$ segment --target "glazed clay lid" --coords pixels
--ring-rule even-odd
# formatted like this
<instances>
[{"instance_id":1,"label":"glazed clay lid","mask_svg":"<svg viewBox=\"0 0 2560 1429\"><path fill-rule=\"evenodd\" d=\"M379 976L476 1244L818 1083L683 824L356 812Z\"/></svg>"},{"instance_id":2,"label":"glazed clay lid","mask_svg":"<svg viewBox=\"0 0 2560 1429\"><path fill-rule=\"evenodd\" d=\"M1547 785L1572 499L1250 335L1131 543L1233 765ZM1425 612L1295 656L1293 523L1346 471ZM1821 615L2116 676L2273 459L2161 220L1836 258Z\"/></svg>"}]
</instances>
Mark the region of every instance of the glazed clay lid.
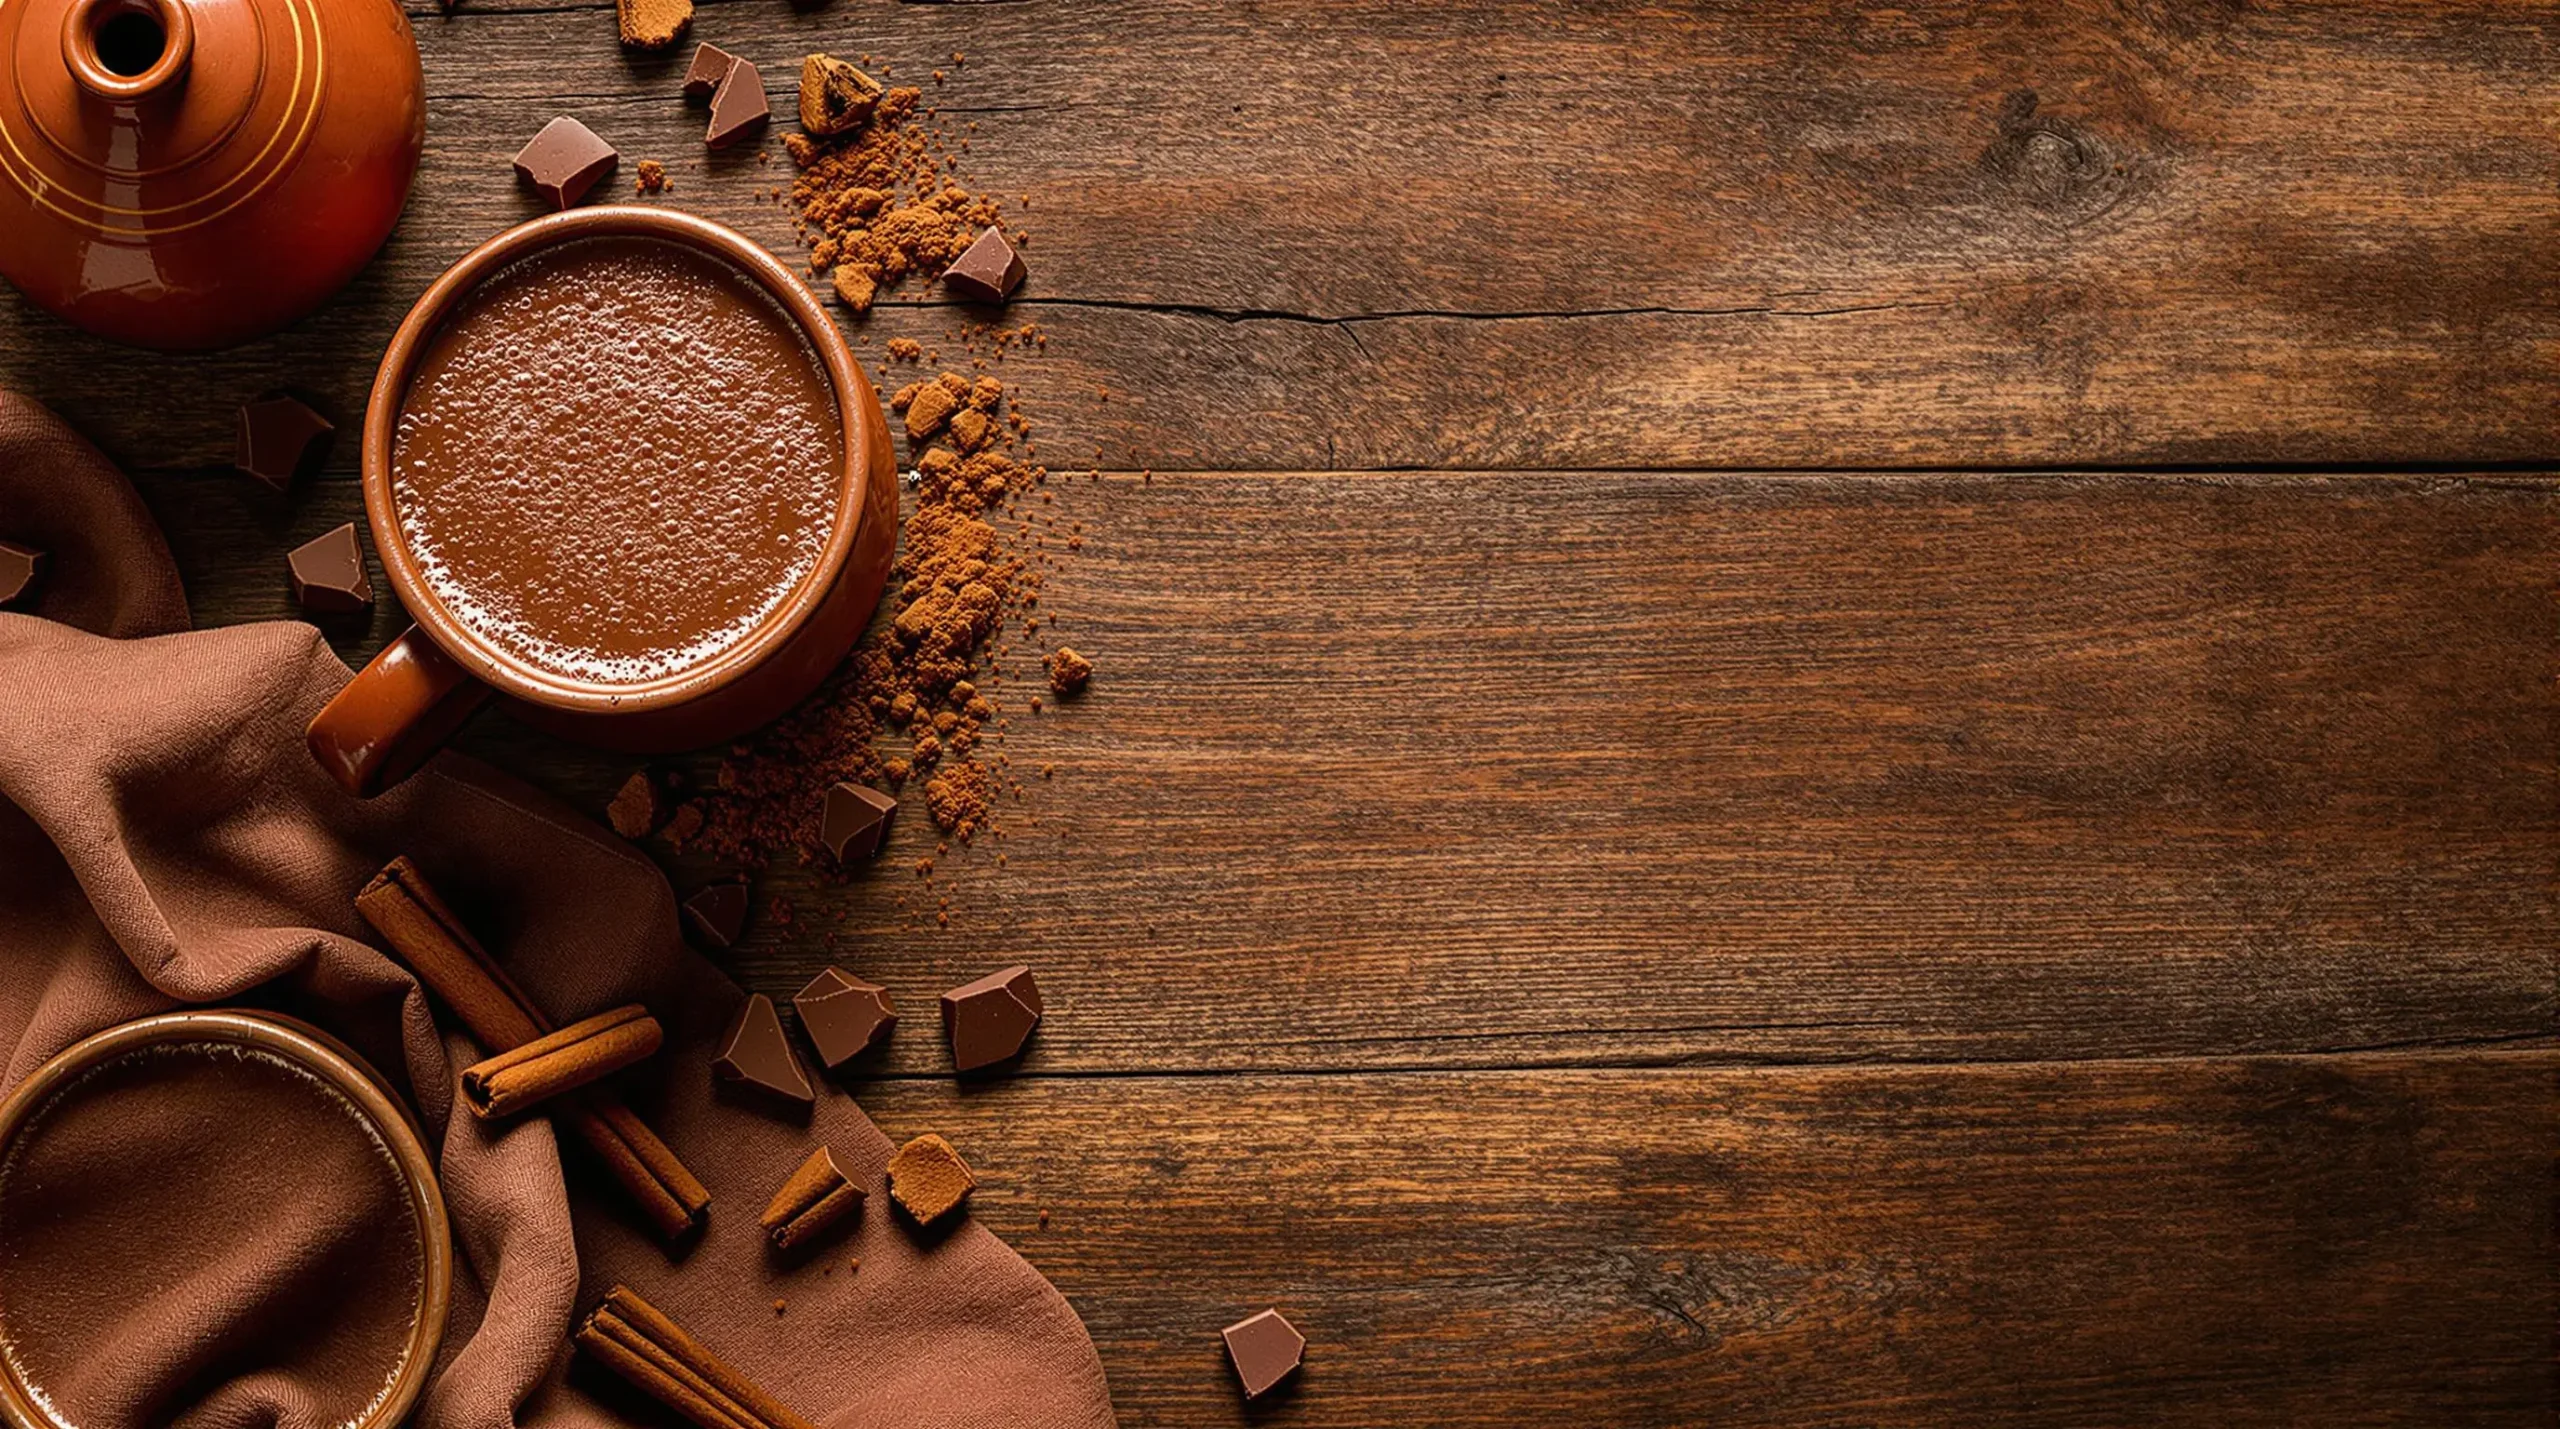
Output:
<instances>
[{"instance_id":1,"label":"glazed clay lid","mask_svg":"<svg viewBox=\"0 0 2560 1429\"><path fill-rule=\"evenodd\" d=\"M413 36L396 0L0 0L0 271L36 304L107 338L166 351L219 348L273 331L325 301L375 254L403 209L424 139L423 79Z\"/></svg>"},{"instance_id":2,"label":"glazed clay lid","mask_svg":"<svg viewBox=\"0 0 2560 1429\"><path fill-rule=\"evenodd\" d=\"M295 164L314 131L329 74L314 0L275 0L263 9L278 29L271 54L258 7L245 0L12 0L0 6L0 52L6 52L11 82L0 96L0 170L54 216L105 235L147 239L210 221L254 198Z\"/></svg>"}]
</instances>

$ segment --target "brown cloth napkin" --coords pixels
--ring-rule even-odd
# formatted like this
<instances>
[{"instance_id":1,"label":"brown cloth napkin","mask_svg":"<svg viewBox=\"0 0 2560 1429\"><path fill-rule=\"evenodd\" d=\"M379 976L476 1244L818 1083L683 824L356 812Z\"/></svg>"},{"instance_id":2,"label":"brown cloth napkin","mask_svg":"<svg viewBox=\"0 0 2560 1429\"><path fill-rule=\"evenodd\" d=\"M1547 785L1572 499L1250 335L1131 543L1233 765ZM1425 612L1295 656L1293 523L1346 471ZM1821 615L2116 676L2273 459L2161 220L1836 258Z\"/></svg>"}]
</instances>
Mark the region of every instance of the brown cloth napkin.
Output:
<instances>
[{"instance_id":1,"label":"brown cloth napkin","mask_svg":"<svg viewBox=\"0 0 2560 1429\"><path fill-rule=\"evenodd\" d=\"M833 1429L1111 1425L1101 1366L1076 1314L1045 1279L974 1222L942 1237L919 1236L876 1194L853 1232L818 1259L786 1266L768 1256L755 1212L819 1140L876 1184L893 1148L846 1095L829 1089L806 1126L715 1097L709 1048L744 995L679 941L672 890L652 864L552 798L451 754L389 795L361 804L334 788L304 752L302 727L349 674L314 629L289 622L192 632L175 568L146 507L100 454L32 401L0 391L0 534L55 554L34 614L0 612L0 1025L7 1087L86 1033L183 1004L255 1003L318 1022L403 1086L435 1149L456 1241L455 1309L418 1423L443 1429L670 1422L565 1355L575 1319L617 1281L629 1284L802 1414ZM592 1167L565 1173L547 1120L484 1123L461 1107L456 1077L480 1053L435 1014L411 976L371 944L350 899L378 867L402 852L413 856L538 1003L561 1023L639 1000L666 1023L668 1041L631 1100L714 1192L711 1223L701 1242L673 1261ZM154 1420L192 1425L323 1429L288 1376L206 1373L192 1352L260 1311L190 1283L146 1298L129 1313L136 1347L115 1403L159 1405ZM301 1205L244 1231L288 1253L328 1237L328 1208Z\"/></svg>"}]
</instances>

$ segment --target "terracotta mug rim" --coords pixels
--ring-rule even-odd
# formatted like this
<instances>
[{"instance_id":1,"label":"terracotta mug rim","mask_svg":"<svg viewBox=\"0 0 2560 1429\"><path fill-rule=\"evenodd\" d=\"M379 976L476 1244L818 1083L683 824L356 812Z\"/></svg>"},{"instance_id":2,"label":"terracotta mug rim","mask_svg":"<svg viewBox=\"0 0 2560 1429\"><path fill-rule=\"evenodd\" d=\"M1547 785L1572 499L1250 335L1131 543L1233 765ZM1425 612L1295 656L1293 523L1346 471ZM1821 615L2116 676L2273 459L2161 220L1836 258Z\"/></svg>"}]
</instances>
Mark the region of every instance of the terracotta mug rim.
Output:
<instances>
[{"instance_id":1,"label":"terracotta mug rim","mask_svg":"<svg viewBox=\"0 0 2560 1429\"><path fill-rule=\"evenodd\" d=\"M423 1261L418 1312L397 1379L357 1429L383 1429L401 1423L421 1398L434 1367L450 1308L453 1241L432 1159L415 1120L379 1072L333 1036L296 1018L265 1012L196 1009L145 1016L92 1033L47 1059L0 1103L0 1154L24 1131L27 1119L70 1079L144 1046L187 1041L231 1042L280 1055L315 1074L351 1100L380 1134L397 1163L418 1223ZM61 1423L38 1407L15 1366L0 1356L0 1408L14 1429L61 1429Z\"/></svg>"},{"instance_id":2,"label":"terracotta mug rim","mask_svg":"<svg viewBox=\"0 0 2560 1429\"><path fill-rule=\"evenodd\" d=\"M859 400L858 369L843 336L812 292L762 245L717 222L672 210L617 204L576 209L529 220L485 240L436 279L405 315L377 369L365 415L362 479L370 535L387 578L415 622L440 650L492 690L531 704L584 713L633 713L687 704L735 682L783 647L823 604L845 569L860 532L871 482L890 478L869 468L871 428L884 422L873 402ZM392 454L400 412L427 341L480 284L523 258L570 242L605 237L636 237L676 243L730 265L753 279L788 313L824 371L839 412L842 467L829 537L817 561L787 597L743 638L711 657L650 681L624 684L582 679L542 668L494 645L463 626L426 583L399 527L391 489Z\"/></svg>"}]
</instances>

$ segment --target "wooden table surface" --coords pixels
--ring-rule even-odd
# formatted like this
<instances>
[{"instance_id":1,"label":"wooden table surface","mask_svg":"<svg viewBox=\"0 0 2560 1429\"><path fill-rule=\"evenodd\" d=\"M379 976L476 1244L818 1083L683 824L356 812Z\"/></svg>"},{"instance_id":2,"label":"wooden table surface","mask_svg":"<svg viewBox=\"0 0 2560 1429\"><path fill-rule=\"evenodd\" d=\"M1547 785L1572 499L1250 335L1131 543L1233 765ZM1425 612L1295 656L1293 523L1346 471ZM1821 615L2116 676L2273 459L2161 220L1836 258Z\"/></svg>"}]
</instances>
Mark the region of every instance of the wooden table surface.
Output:
<instances>
[{"instance_id":1,"label":"wooden table surface","mask_svg":"<svg viewBox=\"0 0 2560 1429\"><path fill-rule=\"evenodd\" d=\"M928 1013L853 1090L887 1132L947 1132L986 1175L977 1213L1053 1277L1087 1319L1128 1425L2552 1424L2560 1117L2560 754L2553 586L2560 545L2560 167L2550 13L2512 0L1948 0L1635 5L1557 0L1040 0L995 4L711 0L694 31L787 77L807 49L879 54L932 93L977 182L1027 200L1033 277L1014 309L1053 341L1010 364L1052 453L1105 452L1103 479L1059 484L1089 538L1043 599L1103 670L1088 699L1016 726L1011 756L1058 767L1006 844L943 861L950 927L920 916L908 873L925 820L850 886L773 873L799 919L760 924L732 966L775 995L836 960L913 1000L1017 958L1037 966L1051 1015L1017 1076L955 1089ZM352 426L389 329L433 274L533 208L506 162L556 112L671 168L672 202L793 252L781 155L705 157L674 57L629 58L597 0L472 0L451 16L413 7L431 97L427 159L403 227L349 294L282 336L207 359L124 353L0 299L0 381L42 397L142 474L207 624L290 616L281 552L358 512ZM237 402L285 384L348 420L327 477L284 501L223 470ZM1270 1408L1239 1408L1215 1330L1274 1304L1313 1340L1302 1385ZM465 745L593 810L630 766L484 716ZM949 347L961 313L906 290L858 329ZM397 626L388 606L340 648L360 660Z\"/></svg>"}]
</instances>

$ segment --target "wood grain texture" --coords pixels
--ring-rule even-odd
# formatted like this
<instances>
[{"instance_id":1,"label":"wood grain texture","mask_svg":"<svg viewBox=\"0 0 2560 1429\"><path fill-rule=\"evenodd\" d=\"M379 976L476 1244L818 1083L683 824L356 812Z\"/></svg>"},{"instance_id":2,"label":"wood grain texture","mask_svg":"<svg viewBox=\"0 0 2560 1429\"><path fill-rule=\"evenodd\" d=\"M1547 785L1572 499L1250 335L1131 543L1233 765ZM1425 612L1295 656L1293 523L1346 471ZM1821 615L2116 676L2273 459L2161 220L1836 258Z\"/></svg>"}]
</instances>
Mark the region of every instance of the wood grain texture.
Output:
<instances>
[{"instance_id":1,"label":"wood grain texture","mask_svg":"<svg viewBox=\"0 0 2560 1429\"><path fill-rule=\"evenodd\" d=\"M1743 1426L2548 1425L2554 1406L2556 1058L2539 1053L1976 1068L1025 1081L972 1093L915 1083L854 1088L892 1136L935 1130L954 1139L983 1181L972 1209L1054 1279L1093 1329L1125 1425ZM1303 1383L1269 1411L1242 1413L1218 1350L1217 1327L1276 1305L1310 1338Z\"/></svg>"},{"instance_id":2,"label":"wood grain texture","mask_svg":"<svg viewBox=\"0 0 2560 1429\"><path fill-rule=\"evenodd\" d=\"M839 887L784 867L758 883L796 905L794 927L763 919L731 961L746 982L780 997L830 960L888 985L907 1006L1013 960L1036 964L1052 1009L1025 1073L2070 1057L2292 1051L2553 1037L2556 736L2550 574L2560 557L2560 487L2544 480L1618 477L1589 475L1189 475L1060 484L1061 505L1095 532L1043 604L1102 671L1083 701L1016 721L1004 747L1033 788L1002 841L943 858L931 893L908 870L933 844L927 819L903 818L882 860ZM250 527L260 495L235 479L152 482L207 622L285 614L280 550L357 510L349 484L328 483L276 530ZM598 812L633 765L483 716L466 745ZM931 1036L900 1039L886 1067L936 1077L947 1056ZM716 870L675 860L680 889Z\"/></svg>"},{"instance_id":3,"label":"wood grain texture","mask_svg":"<svg viewBox=\"0 0 2560 1429\"><path fill-rule=\"evenodd\" d=\"M2559 56L2541 16L2503 0L2365 0L2315 7L2100 0L1943 0L1882 10L1831 0L1642 7L1550 0L1407 6L1360 0L795 6L705 4L695 33L762 62L782 84L805 49L877 53L931 88L974 180L1028 203L1033 278L1011 314L1049 324L1060 391L1125 397L1057 405L1056 448L1135 468L1554 468L2549 461L2559 456L2560 161L2539 79ZM283 336L211 359L132 358L0 299L0 379L56 404L128 462L170 466L223 459L233 404L265 386L300 385L350 420L400 310L468 246L536 211L506 161L555 112L578 112L626 152L672 164L675 202L790 250L783 212L754 196L787 175L778 152L707 154L677 89L682 56L624 56L603 7L469 2L450 15L415 10L432 103L419 198L382 259L334 306ZM942 341L950 310L895 308L866 331Z\"/></svg>"}]
</instances>

